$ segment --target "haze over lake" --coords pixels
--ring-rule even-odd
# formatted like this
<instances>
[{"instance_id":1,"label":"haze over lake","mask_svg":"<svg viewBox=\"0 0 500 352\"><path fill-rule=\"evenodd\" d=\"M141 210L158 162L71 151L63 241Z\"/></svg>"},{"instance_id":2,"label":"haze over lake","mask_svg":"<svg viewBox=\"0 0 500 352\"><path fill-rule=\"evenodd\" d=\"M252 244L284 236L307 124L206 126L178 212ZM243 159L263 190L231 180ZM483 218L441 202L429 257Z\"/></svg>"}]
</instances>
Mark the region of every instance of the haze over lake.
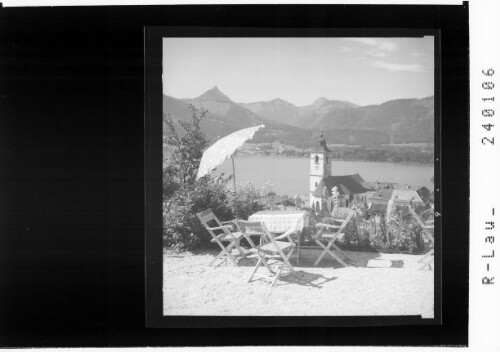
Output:
<instances>
[{"instance_id":1,"label":"haze over lake","mask_svg":"<svg viewBox=\"0 0 500 352\"><path fill-rule=\"evenodd\" d=\"M260 188L268 181L273 184L273 189L277 194L292 196L296 194L303 196L308 195L309 189L309 158L274 157L254 156L238 156L234 158L236 178L237 183L252 182ZM332 160L332 175L343 175L359 173L365 181L394 182L425 186L433 192L434 186L431 181L434 171L433 166L424 166L388 163L353 161L340 161ZM231 159L229 159L211 173L216 176L224 172L226 176L232 174L232 168Z\"/></svg>"}]
</instances>

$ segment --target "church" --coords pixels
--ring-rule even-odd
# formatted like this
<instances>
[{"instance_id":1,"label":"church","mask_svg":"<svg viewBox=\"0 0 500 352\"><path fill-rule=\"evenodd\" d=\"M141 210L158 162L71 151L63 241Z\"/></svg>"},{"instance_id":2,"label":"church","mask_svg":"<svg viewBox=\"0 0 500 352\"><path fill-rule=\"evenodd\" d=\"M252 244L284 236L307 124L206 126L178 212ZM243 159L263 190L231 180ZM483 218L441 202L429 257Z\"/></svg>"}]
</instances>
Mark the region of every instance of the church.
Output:
<instances>
[{"instance_id":1,"label":"church","mask_svg":"<svg viewBox=\"0 0 500 352\"><path fill-rule=\"evenodd\" d=\"M309 207L316 211L326 211L330 212L336 205L339 207L350 207L353 202L367 201L365 193L371 191L363 186L364 182L363 178L358 174L351 175L333 176L331 174L332 167L330 153L322 134L320 134L320 150L312 152L310 156L310 182Z\"/></svg>"}]
</instances>

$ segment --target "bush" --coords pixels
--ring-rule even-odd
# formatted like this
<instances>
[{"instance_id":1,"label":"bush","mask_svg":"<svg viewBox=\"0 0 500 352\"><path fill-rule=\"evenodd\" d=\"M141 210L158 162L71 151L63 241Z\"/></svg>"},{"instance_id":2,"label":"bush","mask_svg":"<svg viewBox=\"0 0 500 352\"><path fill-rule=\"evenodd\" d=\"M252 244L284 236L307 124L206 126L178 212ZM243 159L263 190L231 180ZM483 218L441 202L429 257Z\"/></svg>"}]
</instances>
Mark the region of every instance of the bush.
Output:
<instances>
[{"instance_id":1,"label":"bush","mask_svg":"<svg viewBox=\"0 0 500 352\"><path fill-rule=\"evenodd\" d=\"M249 216L253 214L258 211L263 210L267 208L266 204L262 202L261 194L259 190L257 189L253 183L249 182L242 184L237 184L236 191L236 199L235 197L233 188L227 189L230 194L230 198L231 208L235 217L236 217L236 213L239 219L247 220Z\"/></svg>"},{"instance_id":2,"label":"bush","mask_svg":"<svg viewBox=\"0 0 500 352\"><path fill-rule=\"evenodd\" d=\"M390 242L389 245L389 249L395 252L406 252L417 253L421 247L419 239L421 230L419 224L413 219L407 218L402 221L400 220L392 220L388 222L388 229Z\"/></svg>"},{"instance_id":3,"label":"bush","mask_svg":"<svg viewBox=\"0 0 500 352\"><path fill-rule=\"evenodd\" d=\"M380 219L382 226L378 225L375 219L377 215L369 211L366 206L361 205L355 209L356 214L349 222L343 230L345 234L344 240L337 244L342 248L356 250L382 250L395 253L404 252L410 252L416 254L426 253L431 248L431 243L424 243L422 240L422 230L416 220L410 215L402 219L395 215L394 212L390 212L387 221L383 215ZM311 210L310 215L309 227L304 230L301 243L307 245L314 244L312 237L317 231L315 227L316 223L321 222L322 216L320 215L316 216ZM349 209L340 208L335 217L341 219L346 219ZM390 242L387 245L386 236L386 231Z\"/></svg>"},{"instance_id":4,"label":"bush","mask_svg":"<svg viewBox=\"0 0 500 352\"><path fill-rule=\"evenodd\" d=\"M197 213L210 208L221 221L229 220L233 218L232 212L228 202L228 196L224 180L213 180L207 177L205 177L192 184L183 184L171 197L164 200L163 212L163 232L164 242L166 246L179 250L190 250L209 247L212 243L210 242L211 237L196 216Z\"/></svg>"},{"instance_id":5,"label":"bush","mask_svg":"<svg viewBox=\"0 0 500 352\"><path fill-rule=\"evenodd\" d=\"M204 177L192 184L182 184L171 196L164 199L163 211L163 229L164 245L177 250L193 250L218 246L210 242L212 238L195 215L200 212L210 208L221 221L233 220L236 216L234 211L236 204L239 219L247 219L252 214L267 207L259 202L260 194L253 184L249 183L237 187L237 202L234 201L234 192L228 183L228 179L218 178L214 180L208 177Z\"/></svg>"}]
</instances>

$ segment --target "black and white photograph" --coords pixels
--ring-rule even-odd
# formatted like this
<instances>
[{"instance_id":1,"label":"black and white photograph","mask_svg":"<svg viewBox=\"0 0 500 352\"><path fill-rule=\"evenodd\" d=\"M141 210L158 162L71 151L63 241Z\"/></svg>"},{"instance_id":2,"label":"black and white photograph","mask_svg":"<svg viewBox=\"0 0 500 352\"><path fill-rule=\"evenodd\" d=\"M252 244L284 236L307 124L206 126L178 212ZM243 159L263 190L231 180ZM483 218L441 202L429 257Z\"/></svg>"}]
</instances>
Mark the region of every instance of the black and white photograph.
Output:
<instances>
[{"instance_id":1,"label":"black and white photograph","mask_svg":"<svg viewBox=\"0 0 500 352\"><path fill-rule=\"evenodd\" d=\"M427 33L408 36L395 34L387 36L294 37L165 37L162 42L163 140L163 316L415 316L433 320L436 316L436 287L434 241L441 234L434 222L439 206L435 186L440 173L435 168L435 157L439 152L435 127L438 121L439 92L435 92L439 56L436 52L438 36Z\"/></svg>"},{"instance_id":2,"label":"black and white photograph","mask_svg":"<svg viewBox=\"0 0 500 352\"><path fill-rule=\"evenodd\" d=\"M0 348L217 348L288 349L335 348L346 350L456 347L498 352L498 257L497 238L499 153L497 113L498 39L497 2L487 7L455 0L349 3L333 0L311 4L294 1L273 3L165 1L135 2L6 0L0 4Z\"/></svg>"}]
</instances>

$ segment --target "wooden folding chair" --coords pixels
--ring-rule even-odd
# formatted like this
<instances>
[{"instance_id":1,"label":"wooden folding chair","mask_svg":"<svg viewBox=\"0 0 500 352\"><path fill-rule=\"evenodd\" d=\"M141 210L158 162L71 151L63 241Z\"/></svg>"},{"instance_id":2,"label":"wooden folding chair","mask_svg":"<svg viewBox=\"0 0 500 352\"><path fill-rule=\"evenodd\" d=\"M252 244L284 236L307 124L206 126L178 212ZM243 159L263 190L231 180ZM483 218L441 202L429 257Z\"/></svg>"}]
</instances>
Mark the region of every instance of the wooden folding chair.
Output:
<instances>
[{"instance_id":1,"label":"wooden folding chair","mask_svg":"<svg viewBox=\"0 0 500 352\"><path fill-rule=\"evenodd\" d=\"M256 251L259 258L257 263L248 280L250 283L254 277L257 277L271 280L271 286L274 286L276 282L281 275L284 268L288 267L291 273L294 273L294 269L289 260L295 246L288 232L276 237L270 232L268 230L263 222L251 221L245 221L239 220L238 224L240 228L247 236L255 234L259 234L263 239L259 245L255 246ZM275 259L279 262L281 262L276 272L272 269L268 261L271 259ZM263 264L271 274L267 276L257 274L258 269ZM286 238L289 241L281 241Z\"/></svg>"},{"instance_id":2,"label":"wooden folding chair","mask_svg":"<svg viewBox=\"0 0 500 352\"><path fill-rule=\"evenodd\" d=\"M221 251L207 266L211 266L219 259L225 259L230 261L237 267L237 263L235 257L230 253L233 250L235 246L241 256L245 256L249 253L243 250L240 245L240 240L245 236L239 231L234 230L239 230L235 220L222 222L217 218L211 209L206 210L196 214L202 224L211 235L212 237L211 242L216 243L221 247ZM230 242L226 247L223 242ZM209 223L212 223L217 226L210 226Z\"/></svg>"},{"instance_id":3,"label":"wooden folding chair","mask_svg":"<svg viewBox=\"0 0 500 352\"><path fill-rule=\"evenodd\" d=\"M431 242L434 247L434 234L433 236L434 229L434 225L433 220L426 222L424 222L420 216L418 216L414 209L410 208L409 210L410 212L416 220L419 225L422 229L425 237ZM434 259L434 248L431 249L427 252L423 256L418 262L424 264L418 269L421 270L427 266L432 269L431 263Z\"/></svg>"},{"instance_id":4,"label":"wooden folding chair","mask_svg":"<svg viewBox=\"0 0 500 352\"><path fill-rule=\"evenodd\" d=\"M334 259L345 267L349 266L345 263L345 259L353 261L350 257L341 250L334 242L344 237L346 235L342 232L355 213L351 209L346 219L327 218L323 218L321 223L315 225L318 230L316 234L312 237L315 241L323 250L322 252L313 265L317 266L322 259L327 253ZM329 242L324 246L323 241L328 240ZM328 224L327 221L336 223L334 224Z\"/></svg>"}]
</instances>

